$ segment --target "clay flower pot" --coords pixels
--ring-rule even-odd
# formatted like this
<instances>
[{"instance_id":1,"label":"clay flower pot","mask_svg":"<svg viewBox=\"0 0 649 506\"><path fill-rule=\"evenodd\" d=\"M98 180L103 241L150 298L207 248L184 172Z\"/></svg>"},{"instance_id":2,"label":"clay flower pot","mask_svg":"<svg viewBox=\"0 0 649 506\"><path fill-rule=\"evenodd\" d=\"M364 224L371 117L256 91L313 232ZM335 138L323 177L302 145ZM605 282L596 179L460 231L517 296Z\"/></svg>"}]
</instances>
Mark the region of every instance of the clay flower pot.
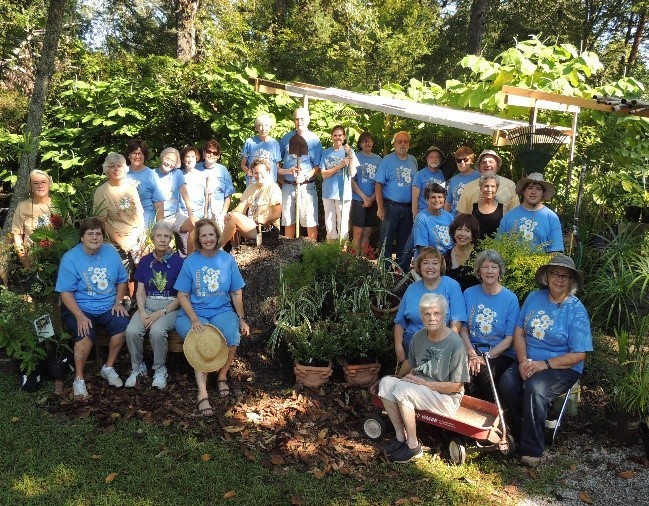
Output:
<instances>
[{"instance_id":1,"label":"clay flower pot","mask_svg":"<svg viewBox=\"0 0 649 506\"><path fill-rule=\"evenodd\" d=\"M377 361L365 364L350 364L345 360L343 358L343 369L345 381L351 385L366 388L377 382L381 364Z\"/></svg>"},{"instance_id":2,"label":"clay flower pot","mask_svg":"<svg viewBox=\"0 0 649 506\"><path fill-rule=\"evenodd\" d=\"M388 296L388 301L389 307L378 307L376 297L372 297L370 304L370 307L375 316L379 319L388 318L393 319L399 307L401 300L397 295L390 293Z\"/></svg>"},{"instance_id":3,"label":"clay flower pot","mask_svg":"<svg viewBox=\"0 0 649 506\"><path fill-rule=\"evenodd\" d=\"M303 365L296 361L294 363L294 371L297 384L309 387L318 387L327 383L333 371L332 363L330 360L327 366Z\"/></svg>"}]
</instances>

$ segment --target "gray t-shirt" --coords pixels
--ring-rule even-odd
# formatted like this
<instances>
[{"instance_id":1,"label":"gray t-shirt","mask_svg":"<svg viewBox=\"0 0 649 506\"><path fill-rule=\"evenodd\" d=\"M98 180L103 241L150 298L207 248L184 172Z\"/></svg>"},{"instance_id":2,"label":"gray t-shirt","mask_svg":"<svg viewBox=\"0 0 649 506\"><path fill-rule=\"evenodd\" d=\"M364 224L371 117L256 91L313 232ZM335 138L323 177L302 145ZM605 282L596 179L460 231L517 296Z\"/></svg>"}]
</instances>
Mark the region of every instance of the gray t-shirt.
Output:
<instances>
[{"instance_id":1,"label":"gray t-shirt","mask_svg":"<svg viewBox=\"0 0 649 506\"><path fill-rule=\"evenodd\" d=\"M449 335L440 342L431 342L427 337L426 329L422 329L414 335L409 347L409 362L412 368L412 373L425 379L440 382L466 383L470 381L467 354L461 337L452 330ZM453 398L461 397L463 393L451 394Z\"/></svg>"}]
</instances>

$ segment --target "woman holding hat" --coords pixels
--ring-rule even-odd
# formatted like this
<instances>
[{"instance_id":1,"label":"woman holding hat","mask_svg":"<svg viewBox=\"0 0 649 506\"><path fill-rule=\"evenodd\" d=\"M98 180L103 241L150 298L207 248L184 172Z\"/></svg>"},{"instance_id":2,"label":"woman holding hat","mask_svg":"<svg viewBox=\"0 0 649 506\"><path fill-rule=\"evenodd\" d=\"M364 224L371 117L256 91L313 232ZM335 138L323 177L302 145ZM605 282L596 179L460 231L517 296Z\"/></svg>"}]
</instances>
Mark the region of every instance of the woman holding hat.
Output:
<instances>
[{"instance_id":1,"label":"woman holding hat","mask_svg":"<svg viewBox=\"0 0 649 506\"><path fill-rule=\"evenodd\" d=\"M47 173L41 170L35 169L30 172L29 177L30 197L20 202L14 212L11 231L13 236L14 247L22 265L27 269L31 266L28 254L29 247L31 243L29 237L36 228L49 226L52 213L50 192L52 181Z\"/></svg>"},{"instance_id":2,"label":"woman holding hat","mask_svg":"<svg viewBox=\"0 0 649 506\"><path fill-rule=\"evenodd\" d=\"M207 390L207 376L209 372L218 371L218 390L220 398L229 395L229 388L227 382L227 373L235 357L241 335L249 335L249 328L245 320L242 292L245 283L233 257L219 248L219 234L217 225L212 219L201 219L195 225L195 252L186 258L174 287L177 291L181 309L176 322L176 331L186 340L184 348L187 359L194 368L198 391L197 399L199 413L210 417L213 413ZM219 349L217 335L222 335L227 343L227 355L224 362L218 359L224 355ZM216 327L218 332L214 331L211 326Z\"/></svg>"},{"instance_id":3,"label":"woman holding hat","mask_svg":"<svg viewBox=\"0 0 649 506\"><path fill-rule=\"evenodd\" d=\"M558 254L536 271L536 280L539 290L532 292L525 301L518 316L513 337L516 360L503 375L500 381L500 390L509 409L512 432L518 444L522 462L532 467L540 462L544 448L545 423L548 410L555 398L568 391L582 375L586 353L592 350L592 337L588 313L582 303L574 294L583 287L583 276L575 267L574 261L570 257Z\"/></svg>"}]
</instances>

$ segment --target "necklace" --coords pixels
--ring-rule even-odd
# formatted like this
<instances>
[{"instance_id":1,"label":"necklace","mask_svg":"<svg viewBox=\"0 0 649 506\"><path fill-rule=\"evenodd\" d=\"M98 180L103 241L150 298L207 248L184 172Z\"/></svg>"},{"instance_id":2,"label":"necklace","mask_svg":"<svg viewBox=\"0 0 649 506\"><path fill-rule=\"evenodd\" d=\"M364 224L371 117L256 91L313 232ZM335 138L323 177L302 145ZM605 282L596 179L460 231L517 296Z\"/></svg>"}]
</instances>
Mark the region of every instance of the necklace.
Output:
<instances>
[{"instance_id":1,"label":"necklace","mask_svg":"<svg viewBox=\"0 0 649 506\"><path fill-rule=\"evenodd\" d=\"M551 292L549 292L549 296L552 302L553 302L560 308L562 303L565 301L568 296L567 294L562 297L561 300L556 299Z\"/></svg>"}]
</instances>

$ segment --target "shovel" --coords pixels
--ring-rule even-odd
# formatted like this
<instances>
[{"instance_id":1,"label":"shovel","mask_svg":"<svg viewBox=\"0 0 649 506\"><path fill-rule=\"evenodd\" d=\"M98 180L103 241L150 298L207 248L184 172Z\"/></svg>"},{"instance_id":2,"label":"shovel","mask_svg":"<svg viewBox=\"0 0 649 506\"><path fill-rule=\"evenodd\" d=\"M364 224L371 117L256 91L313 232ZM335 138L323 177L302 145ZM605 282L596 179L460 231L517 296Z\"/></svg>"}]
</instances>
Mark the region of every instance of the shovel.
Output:
<instances>
[{"instance_id":1,"label":"shovel","mask_svg":"<svg viewBox=\"0 0 649 506\"><path fill-rule=\"evenodd\" d=\"M299 238L300 234L300 211L299 207L300 199L300 183L298 183L298 177L300 176L301 168L301 156L308 155L308 146L306 140L300 135L297 133L289 140L288 151L290 155L295 155L297 159L296 164L296 195L295 199L296 217L296 238Z\"/></svg>"}]
</instances>

